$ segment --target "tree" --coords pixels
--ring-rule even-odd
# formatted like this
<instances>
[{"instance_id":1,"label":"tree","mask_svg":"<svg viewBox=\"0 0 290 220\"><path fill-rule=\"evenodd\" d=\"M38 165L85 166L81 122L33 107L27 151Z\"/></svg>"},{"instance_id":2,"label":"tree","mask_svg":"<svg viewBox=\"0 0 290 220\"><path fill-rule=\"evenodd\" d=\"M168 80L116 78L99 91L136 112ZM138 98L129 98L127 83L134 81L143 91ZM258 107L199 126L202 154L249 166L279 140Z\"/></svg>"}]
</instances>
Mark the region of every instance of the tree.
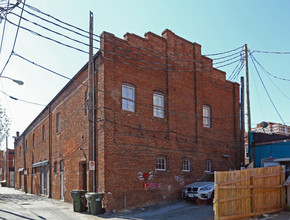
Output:
<instances>
[{"instance_id":1,"label":"tree","mask_svg":"<svg viewBox=\"0 0 290 220\"><path fill-rule=\"evenodd\" d=\"M3 109L1 105L0 106L0 146L3 141L4 141L5 137L9 135L10 121L8 117L4 108Z\"/></svg>"}]
</instances>

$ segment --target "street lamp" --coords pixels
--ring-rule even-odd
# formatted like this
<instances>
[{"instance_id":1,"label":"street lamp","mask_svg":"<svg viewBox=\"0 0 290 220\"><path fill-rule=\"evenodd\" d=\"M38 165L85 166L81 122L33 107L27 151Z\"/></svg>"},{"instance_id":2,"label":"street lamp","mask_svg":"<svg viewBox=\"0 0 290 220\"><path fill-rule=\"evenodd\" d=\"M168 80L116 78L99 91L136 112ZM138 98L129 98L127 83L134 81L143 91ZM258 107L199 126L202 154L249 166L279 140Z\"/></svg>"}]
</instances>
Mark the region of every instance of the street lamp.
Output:
<instances>
[{"instance_id":1,"label":"street lamp","mask_svg":"<svg viewBox=\"0 0 290 220\"><path fill-rule=\"evenodd\" d=\"M23 81L14 79L9 77L4 76L0 76L0 78L4 78L9 79L18 84L18 85L22 85L25 83Z\"/></svg>"}]
</instances>

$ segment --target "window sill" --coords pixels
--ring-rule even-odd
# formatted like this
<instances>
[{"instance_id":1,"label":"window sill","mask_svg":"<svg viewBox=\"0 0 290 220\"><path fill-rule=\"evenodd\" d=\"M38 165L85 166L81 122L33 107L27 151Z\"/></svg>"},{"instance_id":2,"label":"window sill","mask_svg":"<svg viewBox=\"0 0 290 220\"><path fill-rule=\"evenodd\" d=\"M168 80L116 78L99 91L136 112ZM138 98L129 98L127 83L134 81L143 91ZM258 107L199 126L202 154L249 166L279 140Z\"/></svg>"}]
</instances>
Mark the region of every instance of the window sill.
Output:
<instances>
[{"instance_id":1,"label":"window sill","mask_svg":"<svg viewBox=\"0 0 290 220\"><path fill-rule=\"evenodd\" d=\"M189 170L182 170L182 172L188 173L192 172Z\"/></svg>"}]
</instances>

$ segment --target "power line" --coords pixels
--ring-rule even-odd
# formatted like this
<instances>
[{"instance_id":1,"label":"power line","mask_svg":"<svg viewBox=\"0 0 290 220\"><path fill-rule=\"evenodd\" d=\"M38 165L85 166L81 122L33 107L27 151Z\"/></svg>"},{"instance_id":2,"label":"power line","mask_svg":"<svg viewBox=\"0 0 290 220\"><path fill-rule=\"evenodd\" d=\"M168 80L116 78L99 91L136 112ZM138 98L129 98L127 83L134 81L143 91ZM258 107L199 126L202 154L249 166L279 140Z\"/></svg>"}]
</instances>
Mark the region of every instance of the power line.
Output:
<instances>
[{"instance_id":1,"label":"power line","mask_svg":"<svg viewBox=\"0 0 290 220\"><path fill-rule=\"evenodd\" d=\"M182 67L192 68L194 65L172 65L164 63L159 63L148 61L143 59L139 59L127 56L123 54L119 54L108 50L104 50L97 47L93 47L102 51L110 53L110 54L126 58L127 59L138 61L155 65L161 65L165 67L170 66L177 67L175 66ZM32 22L27 19L23 17L22 19L40 27L55 34L59 35L68 39L84 45L89 47L89 45L78 40L72 38L60 33L38 24L39 23ZM88 53L85 51L80 49L61 42L43 35L37 32L31 30L22 26L19 26L23 29L32 33L36 35L47 39L55 42L64 46L81 51L81 52ZM208 66L215 65L228 62L237 58L240 57L240 53L240 52L234 54L239 54L239 55L230 58L226 60L220 61L216 63L212 64L203 65L197 64L200 66ZM216 68L227 66L227 65L228 64L217 67ZM8 22L14 24L12 25L16 25L14 23L8 20ZM232 55L228 55L230 56L225 56L227 57L234 56ZM192 62L195 60L191 60ZM184 62L186 61L181 60ZM162 70L164 69L159 69Z\"/></svg>"},{"instance_id":2,"label":"power line","mask_svg":"<svg viewBox=\"0 0 290 220\"><path fill-rule=\"evenodd\" d=\"M271 76L278 79L282 79L271 74L259 63L255 57L252 58L255 60L255 61L262 69L266 74L266 75L268 78L273 84L286 98L290 100L290 97L289 97L276 85L270 77Z\"/></svg>"},{"instance_id":3,"label":"power line","mask_svg":"<svg viewBox=\"0 0 290 220\"><path fill-rule=\"evenodd\" d=\"M281 52L277 51L279 52L275 51L277 52L271 51L267 51L255 50L253 51L252 52L252 53L256 53L254 52L259 53L274 54L283 54L281 55L286 54L290 54L290 52L284 51L285 52Z\"/></svg>"},{"instance_id":4,"label":"power line","mask_svg":"<svg viewBox=\"0 0 290 220\"><path fill-rule=\"evenodd\" d=\"M0 91L0 92L12 99L18 101L24 102L30 104L42 106L46 106L45 105L33 102L28 101L14 97L14 96L9 95L5 92L1 90Z\"/></svg>"},{"instance_id":5,"label":"power line","mask_svg":"<svg viewBox=\"0 0 290 220\"><path fill-rule=\"evenodd\" d=\"M14 52L13 51L13 55L14 55L32 64L48 71L54 74L66 79L70 80L72 79L66 76L56 72L43 66L32 61Z\"/></svg>"},{"instance_id":6,"label":"power line","mask_svg":"<svg viewBox=\"0 0 290 220\"><path fill-rule=\"evenodd\" d=\"M69 80L74 80L70 78L65 76L62 74L56 72L47 68L28 59L18 54L14 53L14 55L18 56L19 58L23 59L28 62L39 67L40 68L45 69L45 70L50 72L56 75ZM197 117L195 114L185 113L173 111L168 111L169 114L181 115L186 116L186 115L191 116ZM226 118L239 117L239 115L231 116L220 115L218 116L211 116L214 118ZM153 109L153 106L144 104L136 101L135 103L137 106L137 104L142 106L146 108L150 108ZM102 89L96 89L96 91L102 92L109 95L112 95L111 92L107 92L105 88L100 88ZM83 85L87 87L89 87L87 84L83 83L79 83L79 85Z\"/></svg>"},{"instance_id":7,"label":"power line","mask_svg":"<svg viewBox=\"0 0 290 220\"><path fill-rule=\"evenodd\" d=\"M54 42L60 44L60 45L68 47L87 54L88 52L73 46L66 44L63 43L59 41L43 35L37 32L31 30L22 26L18 26L21 28L38 36ZM186 71L190 71L188 70L179 70L173 69L175 70L170 69L166 69L158 68L147 66L143 66L136 64L125 62L118 60L115 61L123 63L125 64L143 68L147 69L151 69L158 70L179 72L179 71L183 72ZM110 51L105 51L107 52L117 56L123 57L128 59L137 61L149 63L155 65L159 65L162 63L156 63L139 59L134 58L123 55L118 54ZM236 56L223 61L218 62L218 64L222 63L227 63L214 68L219 68L227 66L239 61L239 59L233 61L233 62L228 63L225 62L228 62L240 56ZM193 65L185 66L187 65L170 65L176 67L189 67L187 68L193 67ZM17 25L7 19L8 22L16 26ZM104 58L113 61L111 60L115 60L116 59L112 59L104 57ZM198 65L201 66L209 66L210 64L208 65ZM167 64L163 64L161 65L165 65Z\"/></svg>"},{"instance_id":8,"label":"power line","mask_svg":"<svg viewBox=\"0 0 290 220\"><path fill-rule=\"evenodd\" d=\"M1 55L3 44L5 32L7 20L7 15L5 15L5 19L4 22L2 35L1 39L0 52L0 57ZM9 4L8 2L7 5Z\"/></svg>"},{"instance_id":9,"label":"power line","mask_svg":"<svg viewBox=\"0 0 290 220\"><path fill-rule=\"evenodd\" d=\"M33 31L29 29L19 25L18 27L23 29L29 32L30 32L35 35L46 39L54 42L67 47L78 51L84 53L88 54L88 52L73 46L63 43L59 41L43 35L37 32ZM15 26L17 26L16 24L12 22L7 19L7 21L11 24Z\"/></svg>"},{"instance_id":10,"label":"power line","mask_svg":"<svg viewBox=\"0 0 290 220\"><path fill-rule=\"evenodd\" d=\"M0 76L2 75L11 58L12 54L16 44L17 36L18 38L19 29L21 21L21 18L23 14L23 8L24 10L26 0L24 0L23 6L21 12L21 13L17 27L17 28L14 40L13 46L10 54L7 61L2 70L0 74ZM6 15L6 20L8 20L7 17ZM17 3L15 7L18 5Z\"/></svg>"},{"instance_id":11,"label":"power line","mask_svg":"<svg viewBox=\"0 0 290 220\"><path fill-rule=\"evenodd\" d=\"M285 123L277 109L273 101L270 96L269 92L268 92L264 83L261 77L254 61L253 56L254 55L250 54L251 59L254 66L261 82L266 92L268 97L272 104L276 112L283 123L285 126Z\"/></svg>"},{"instance_id":12,"label":"power line","mask_svg":"<svg viewBox=\"0 0 290 220\"><path fill-rule=\"evenodd\" d=\"M27 4L27 7L31 9L32 10L44 15L53 19L63 24L76 29L82 32L89 34L89 32L80 28L63 21L47 13L43 12L35 7ZM127 46L124 48L132 47L136 49L141 50L152 53L163 54L163 53L156 51L146 49L137 47L132 45L124 44L120 42L115 41L108 39L110 41ZM211 54L203 55L199 55L202 56L214 56L226 54L240 49L244 46L240 46L240 47L230 50L223 52ZM187 56L193 57L194 56L198 56L196 55L184 54L168 53L168 55ZM94 34L95 37L102 38L101 36ZM160 58L163 58L159 56L157 56ZM165 58L167 57L162 57Z\"/></svg>"},{"instance_id":13,"label":"power line","mask_svg":"<svg viewBox=\"0 0 290 220\"><path fill-rule=\"evenodd\" d=\"M253 58L258 65L264 70L264 72L273 77L277 79L278 79L286 81L290 81L290 79L289 79L278 77L268 72L257 60L253 55Z\"/></svg>"}]
</instances>

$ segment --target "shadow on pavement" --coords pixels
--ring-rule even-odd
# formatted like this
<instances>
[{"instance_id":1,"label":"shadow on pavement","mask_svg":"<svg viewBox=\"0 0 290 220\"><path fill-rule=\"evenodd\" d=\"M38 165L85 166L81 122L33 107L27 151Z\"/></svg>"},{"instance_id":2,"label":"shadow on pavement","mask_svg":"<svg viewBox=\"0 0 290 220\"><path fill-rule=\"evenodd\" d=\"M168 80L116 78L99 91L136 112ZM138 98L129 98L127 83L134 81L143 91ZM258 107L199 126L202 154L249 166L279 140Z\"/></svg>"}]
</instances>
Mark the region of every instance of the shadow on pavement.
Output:
<instances>
[{"instance_id":1,"label":"shadow on pavement","mask_svg":"<svg viewBox=\"0 0 290 220\"><path fill-rule=\"evenodd\" d=\"M24 219L32 220L36 220L37 219L27 217L22 215L17 214L9 211L7 211L0 209L0 212L2 212L16 216Z\"/></svg>"}]
</instances>

